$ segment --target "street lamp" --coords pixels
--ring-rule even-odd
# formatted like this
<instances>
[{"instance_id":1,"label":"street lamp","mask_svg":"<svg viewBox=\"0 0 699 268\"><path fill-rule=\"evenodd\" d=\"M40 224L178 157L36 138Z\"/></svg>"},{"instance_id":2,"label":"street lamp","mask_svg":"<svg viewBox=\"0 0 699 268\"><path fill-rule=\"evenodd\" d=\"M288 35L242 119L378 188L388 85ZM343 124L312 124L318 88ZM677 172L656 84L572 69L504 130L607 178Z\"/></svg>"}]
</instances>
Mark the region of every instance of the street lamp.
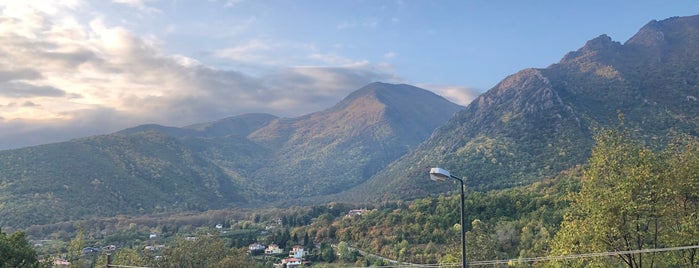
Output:
<instances>
[{"instance_id":1,"label":"street lamp","mask_svg":"<svg viewBox=\"0 0 699 268\"><path fill-rule=\"evenodd\" d=\"M464 218L464 181L457 177L452 175L446 170L436 167L438 168L430 168L430 179L438 182L442 182L450 178L453 179L458 180L460 183L461 216L460 223L461 221L461 241L462 267L465 268L467 267L466 256L466 244Z\"/></svg>"}]
</instances>

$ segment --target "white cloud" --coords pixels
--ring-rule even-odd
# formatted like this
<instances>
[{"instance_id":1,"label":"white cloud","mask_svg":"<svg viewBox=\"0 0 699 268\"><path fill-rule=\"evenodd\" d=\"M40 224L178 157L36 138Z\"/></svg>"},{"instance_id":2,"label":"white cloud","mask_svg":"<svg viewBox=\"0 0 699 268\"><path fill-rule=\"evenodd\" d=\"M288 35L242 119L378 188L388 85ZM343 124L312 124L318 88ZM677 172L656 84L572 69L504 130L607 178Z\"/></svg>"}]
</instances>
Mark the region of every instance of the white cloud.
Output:
<instances>
[{"instance_id":1,"label":"white cloud","mask_svg":"<svg viewBox=\"0 0 699 268\"><path fill-rule=\"evenodd\" d=\"M416 86L435 92L435 93L444 97L450 101L463 106L467 106L472 101L482 93L477 89L463 86L449 85L420 84Z\"/></svg>"},{"instance_id":2,"label":"white cloud","mask_svg":"<svg viewBox=\"0 0 699 268\"><path fill-rule=\"evenodd\" d=\"M315 45L299 44L294 47L304 52L298 57L313 58L335 66L271 67L273 71L254 76L237 71L216 69L185 55L166 55L159 46L160 41L151 37L138 36L125 28L108 24L100 16L83 23L72 13L81 3L68 1L57 5L18 5L0 10L0 128L0 149L17 147L65 140L76 137L107 133L142 123L154 123L177 126L219 119L223 117L250 112L267 112L282 116L296 116L328 108L352 91L373 81L394 81L398 79L365 61L353 60L337 55L319 53L314 57ZM240 46L219 51L217 55L235 62L278 64L280 60L273 57L281 45L265 38L250 41ZM133 7L146 6L144 1L120 1Z\"/></svg>"},{"instance_id":3,"label":"white cloud","mask_svg":"<svg viewBox=\"0 0 699 268\"><path fill-rule=\"evenodd\" d=\"M279 46L279 45L270 40L252 39L241 45L219 50L214 53L217 57L228 59L233 61L252 62L258 62L258 63L262 61L267 62L269 61L265 55L264 57L265 52L269 51Z\"/></svg>"}]
</instances>

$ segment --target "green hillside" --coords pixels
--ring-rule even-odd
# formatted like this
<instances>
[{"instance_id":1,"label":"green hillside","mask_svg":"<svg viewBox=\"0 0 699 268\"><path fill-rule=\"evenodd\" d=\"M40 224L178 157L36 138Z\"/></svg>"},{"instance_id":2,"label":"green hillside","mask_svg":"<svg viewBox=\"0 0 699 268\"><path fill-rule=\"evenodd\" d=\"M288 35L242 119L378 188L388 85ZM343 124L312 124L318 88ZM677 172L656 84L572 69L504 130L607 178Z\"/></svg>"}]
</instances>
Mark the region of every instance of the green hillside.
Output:
<instances>
[{"instance_id":1,"label":"green hillside","mask_svg":"<svg viewBox=\"0 0 699 268\"><path fill-rule=\"evenodd\" d=\"M138 214L162 212L200 210L226 207L247 202L239 183L230 179L222 169L203 159L177 139L155 132L146 132L128 136L117 134L79 139L68 142L45 145L14 150L0 151L0 197L2 201L0 212L0 226L25 226L94 217L112 216L122 214Z\"/></svg>"}]
</instances>

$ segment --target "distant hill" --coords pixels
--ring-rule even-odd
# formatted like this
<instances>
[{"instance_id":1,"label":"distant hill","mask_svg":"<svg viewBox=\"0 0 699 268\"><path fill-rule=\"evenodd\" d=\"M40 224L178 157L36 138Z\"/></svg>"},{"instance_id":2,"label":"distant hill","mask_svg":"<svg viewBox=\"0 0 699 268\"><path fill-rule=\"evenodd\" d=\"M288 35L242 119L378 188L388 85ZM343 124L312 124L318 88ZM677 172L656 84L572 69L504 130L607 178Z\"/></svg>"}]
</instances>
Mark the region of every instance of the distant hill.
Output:
<instances>
[{"instance_id":1,"label":"distant hill","mask_svg":"<svg viewBox=\"0 0 699 268\"><path fill-rule=\"evenodd\" d=\"M26 226L102 216L128 215L159 212L198 211L245 203L249 200L241 184L233 180L220 168L198 155L178 139L152 131L128 135L107 135L78 139L71 141L12 150L0 151L0 197L2 204L0 211L0 226Z\"/></svg>"},{"instance_id":2,"label":"distant hill","mask_svg":"<svg viewBox=\"0 0 699 268\"><path fill-rule=\"evenodd\" d=\"M265 182L265 189L286 197L304 197L330 194L345 190L364 181L393 161L415 148L431 134L433 130L445 122L457 111L463 108L433 93L413 86L373 83L354 92L332 108L323 111L292 119L279 119L251 134L249 138L259 144L264 145L275 152L266 166L256 172L257 181Z\"/></svg>"},{"instance_id":3,"label":"distant hill","mask_svg":"<svg viewBox=\"0 0 699 268\"><path fill-rule=\"evenodd\" d=\"M699 15L650 22L624 44L612 41L610 37L603 35L591 40L578 50L565 55L560 62L543 69L527 69L510 76L479 97L440 128L416 150L390 165L365 183L333 198L352 201L373 200L391 200L423 196L430 193L454 190L454 185L428 182L428 167L440 166L465 179L469 189L483 190L527 184L584 163L589 156L594 130L604 127L616 127L622 123L635 131L638 137L659 145L677 133L699 134L699 52Z\"/></svg>"},{"instance_id":4,"label":"distant hill","mask_svg":"<svg viewBox=\"0 0 699 268\"><path fill-rule=\"evenodd\" d=\"M296 118L280 118L265 114L247 114L181 128L156 125L141 125L112 134L76 139L71 141L12 150L0 151L0 226L28 226L96 217L204 210L245 206L293 205L299 203L293 198L308 197L339 192L362 182L419 144L462 107L430 92L413 86L374 83L356 91L335 106L323 111Z\"/></svg>"},{"instance_id":5,"label":"distant hill","mask_svg":"<svg viewBox=\"0 0 699 268\"><path fill-rule=\"evenodd\" d=\"M142 125L122 130L116 133L128 135L141 132L150 131L160 132L174 137L185 138L183 137L198 138L207 138L233 136L240 136L244 137L264 126L268 124L273 120L279 118L273 115L261 113L250 113L226 118L217 121L192 125L181 128L177 127L170 127L153 124Z\"/></svg>"}]
</instances>

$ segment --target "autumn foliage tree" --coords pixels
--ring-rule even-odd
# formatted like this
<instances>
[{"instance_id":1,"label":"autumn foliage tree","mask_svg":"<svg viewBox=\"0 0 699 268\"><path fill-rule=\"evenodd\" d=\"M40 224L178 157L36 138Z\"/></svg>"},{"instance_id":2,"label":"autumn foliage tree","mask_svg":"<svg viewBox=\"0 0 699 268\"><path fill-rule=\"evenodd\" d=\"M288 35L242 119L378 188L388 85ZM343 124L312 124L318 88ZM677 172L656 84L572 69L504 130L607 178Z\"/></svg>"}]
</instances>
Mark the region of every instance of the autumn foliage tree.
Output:
<instances>
[{"instance_id":1,"label":"autumn foliage tree","mask_svg":"<svg viewBox=\"0 0 699 268\"><path fill-rule=\"evenodd\" d=\"M563 255L602 252L625 252L614 258L579 259L555 264L567 267L574 266L618 266L618 261L629 267L657 267L680 266L689 267L698 265L694 251L683 251L674 255L640 251L652 249L697 244L697 220L697 190L699 186L699 156L696 138L685 138L658 152L632 139L625 130L603 130L596 137L596 144L582 179L580 192L571 195L572 204L553 242L551 255Z\"/></svg>"}]
</instances>

